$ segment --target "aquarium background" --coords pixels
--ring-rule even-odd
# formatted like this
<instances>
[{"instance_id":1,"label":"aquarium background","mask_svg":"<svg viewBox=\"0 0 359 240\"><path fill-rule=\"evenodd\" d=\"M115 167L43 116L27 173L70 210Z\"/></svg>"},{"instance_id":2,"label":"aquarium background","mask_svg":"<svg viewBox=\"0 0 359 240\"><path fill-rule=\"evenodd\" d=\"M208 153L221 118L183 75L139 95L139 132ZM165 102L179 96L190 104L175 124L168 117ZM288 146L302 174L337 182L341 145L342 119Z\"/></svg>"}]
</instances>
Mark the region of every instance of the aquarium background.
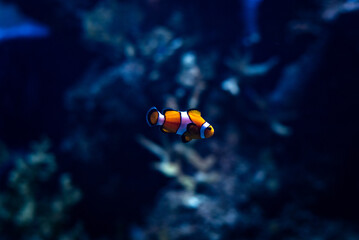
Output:
<instances>
[{"instance_id":1,"label":"aquarium background","mask_svg":"<svg viewBox=\"0 0 359 240\"><path fill-rule=\"evenodd\" d=\"M86 239L155 240L218 240L337 239L350 240L359 239L359 152L358 148L359 130L359 1L351 0L131 0L0 0L0 240ZM213 138L182 143L180 136L166 134L145 124L146 111L153 106L179 110L198 109L215 130Z\"/></svg>"}]
</instances>

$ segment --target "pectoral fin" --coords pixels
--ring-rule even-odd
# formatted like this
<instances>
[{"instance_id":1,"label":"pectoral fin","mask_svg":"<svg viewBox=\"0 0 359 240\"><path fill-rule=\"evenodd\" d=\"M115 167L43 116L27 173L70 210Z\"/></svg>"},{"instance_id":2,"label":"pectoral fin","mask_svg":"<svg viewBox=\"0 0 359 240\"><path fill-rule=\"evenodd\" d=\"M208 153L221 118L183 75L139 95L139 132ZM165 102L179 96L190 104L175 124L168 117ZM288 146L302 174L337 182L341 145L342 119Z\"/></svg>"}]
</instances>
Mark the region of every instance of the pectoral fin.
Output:
<instances>
[{"instance_id":1,"label":"pectoral fin","mask_svg":"<svg viewBox=\"0 0 359 240\"><path fill-rule=\"evenodd\" d=\"M162 126L161 125L160 130L164 133L170 133L170 131L165 128Z\"/></svg>"},{"instance_id":2,"label":"pectoral fin","mask_svg":"<svg viewBox=\"0 0 359 240\"><path fill-rule=\"evenodd\" d=\"M193 135L199 134L199 130L197 126L193 123L191 123L187 125L187 132Z\"/></svg>"},{"instance_id":3,"label":"pectoral fin","mask_svg":"<svg viewBox=\"0 0 359 240\"><path fill-rule=\"evenodd\" d=\"M192 139L188 133L189 132L185 132L181 137L183 143L186 143L192 140Z\"/></svg>"}]
</instances>

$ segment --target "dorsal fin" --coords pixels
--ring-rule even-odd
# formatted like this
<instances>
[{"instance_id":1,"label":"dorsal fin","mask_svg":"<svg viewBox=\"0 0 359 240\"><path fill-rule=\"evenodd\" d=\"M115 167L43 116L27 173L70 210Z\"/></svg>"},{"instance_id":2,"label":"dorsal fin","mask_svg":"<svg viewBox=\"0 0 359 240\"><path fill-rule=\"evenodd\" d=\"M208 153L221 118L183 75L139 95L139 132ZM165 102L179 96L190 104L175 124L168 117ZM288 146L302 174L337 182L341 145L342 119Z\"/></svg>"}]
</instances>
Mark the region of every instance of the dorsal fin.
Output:
<instances>
[{"instance_id":1,"label":"dorsal fin","mask_svg":"<svg viewBox=\"0 0 359 240\"><path fill-rule=\"evenodd\" d=\"M201 116L201 112L199 110L195 109L190 109L186 112L189 114L191 114Z\"/></svg>"},{"instance_id":2,"label":"dorsal fin","mask_svg":"<svg viewBox=\"0 0 359 240\"><path fill-rule=\"evenodd\" d=\"M186 133L182 134L181 138L183 143L186 143L192 140L192 139L188 133L189 132L184 132Z\"/></svg>"},{"instance_id":3,"label":"dorsal fin","mask_svg":"<svg viewBox=\"0 0 359 240\"><path fill-rule=\"evenodd\" d=\"M166 112L169 111L177 111L171 108L164 108L162 111L162 113L164 116Z\"/></svg>"}]
</instances>

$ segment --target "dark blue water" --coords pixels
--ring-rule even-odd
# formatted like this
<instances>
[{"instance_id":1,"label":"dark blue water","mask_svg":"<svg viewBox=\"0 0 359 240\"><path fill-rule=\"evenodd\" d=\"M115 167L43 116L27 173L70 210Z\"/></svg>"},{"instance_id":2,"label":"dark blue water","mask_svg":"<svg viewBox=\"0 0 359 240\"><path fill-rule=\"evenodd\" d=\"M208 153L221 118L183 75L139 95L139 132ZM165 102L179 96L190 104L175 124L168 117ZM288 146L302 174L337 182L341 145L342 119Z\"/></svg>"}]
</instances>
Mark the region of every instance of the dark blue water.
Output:
<instances>
[{"instance_id":1,"label":"dark blue water","mask_svg":"<svg viewBox=\"0 0 359 240\"><path fill-rule=\"evenodd\" d=\"M359 239L358 224L359 179L357 175L359 155L357 145L359 134L358 121L359 34L356 24L359 20L359 1L239 0L221 1L108 0L104 1L86 0L63 1L53 0L2 0L0 7L0 239L130 239L134 240L155 239L235 240L242 239ZM145 119L146 111L154 106L184 111L195 107L215 129L213 138L196 140L183 144L180 136L148 127Z\"/></svg>"}]
</instances>

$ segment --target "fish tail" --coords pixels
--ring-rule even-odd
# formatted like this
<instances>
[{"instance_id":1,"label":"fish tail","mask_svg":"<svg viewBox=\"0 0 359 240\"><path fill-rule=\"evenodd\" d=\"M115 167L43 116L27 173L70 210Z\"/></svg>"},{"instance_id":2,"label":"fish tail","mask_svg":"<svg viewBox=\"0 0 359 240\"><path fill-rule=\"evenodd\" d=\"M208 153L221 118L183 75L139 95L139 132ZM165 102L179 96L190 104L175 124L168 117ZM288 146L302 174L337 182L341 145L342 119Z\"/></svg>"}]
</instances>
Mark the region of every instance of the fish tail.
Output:
<instances>
[{"instance_id":1,"label":"fish tail","mask_svg":"<svg viewBox=\"0 0 359 240\"><path fill-rule=\"evenodd\" d=\"M153 107L149 109L146 115L146 119L149 126L162 125L164 121L164 116L158 111L156 107Z\"/></svg>"}]
</instances>

